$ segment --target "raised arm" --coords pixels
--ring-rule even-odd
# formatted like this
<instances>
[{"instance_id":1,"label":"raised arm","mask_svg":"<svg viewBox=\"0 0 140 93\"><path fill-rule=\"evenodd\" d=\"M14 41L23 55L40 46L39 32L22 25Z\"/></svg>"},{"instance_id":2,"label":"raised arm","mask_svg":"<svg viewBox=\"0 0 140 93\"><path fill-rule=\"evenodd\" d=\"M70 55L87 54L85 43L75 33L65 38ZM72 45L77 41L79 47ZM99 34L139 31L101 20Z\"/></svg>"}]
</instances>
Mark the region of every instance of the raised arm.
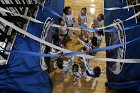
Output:
<instances>
[{"instance_id":1,"label":"raised arm","mask_svg":"<svg viewBox=\"0 0 140 93\"><path fill-rule=\"evenodd\" d=\"M86 68L86 69L88 72L92 71L91 68L90 68L88 63L90 62L86 62L88 61L83 57L84 64Z\"/></svg>"}]
</instances>

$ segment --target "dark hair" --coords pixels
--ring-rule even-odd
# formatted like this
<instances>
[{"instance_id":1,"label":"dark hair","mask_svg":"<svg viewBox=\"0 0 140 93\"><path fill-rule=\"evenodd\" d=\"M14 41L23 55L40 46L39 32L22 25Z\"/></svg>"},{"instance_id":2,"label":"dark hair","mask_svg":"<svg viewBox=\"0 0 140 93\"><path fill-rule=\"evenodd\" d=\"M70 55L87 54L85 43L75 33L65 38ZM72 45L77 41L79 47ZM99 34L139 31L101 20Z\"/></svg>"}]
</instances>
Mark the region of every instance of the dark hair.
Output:
<instances>
[{"instance_id":1,"label":"dark hair","mask_svg":"<svg viewBox=\"0 0 140 93\"><path fill-rule=\"evenodd\" d=\"M79 67L78 64L74 64L72 67L72 71L74 72L78 72Z\"/></svg>"},{"instance_id":2,"label":"dark hair","mask_svg":"<svg viewBox=\"0 0 140 93\"><path fill-rule=\"evenodd\" d=\"M54 34L52 37L54 41L58 41L59 39L59 34L57 33L58 34Z\"/></svg>"},{"instance_id":3,"label":"dark hair","mask_svg":"<svg viewBox=\"0 0 140 93\"><path fill-rule=\"evenodd\" d=\"M104 36L103 30L101 30L97 32L98 34Z\"/></svg>"},{"instance_id":4,"label":"dark hair","mask_svg":"<svg viewBox=\"0 0 140 93\"><path fill-rule=\"evenodd\" d=\"M87 8L85 7L80 10L84 10L87 11Z\"/></svg>"},{"instance_id":5,"label":"dark hair","mask_svg":"<svg viewBox=\"0 0 140 93\"><path fill-rule=\"evenodd\" d=\"M97 37L93 36L95 37L92 37L91 41L92 45L93 46L97 46Z\"/></svg>"},{"instance_id":6,"label":"dark hair","mask_svg":"<svg viewBox=\"0 0 140 93\"><path fill-rule=\"evenodd\" d=\"M68 10L72 8L70 6L66 6L63 10L63 13L66 15L68 15Z\"/></svg>"},{"instance_id":7,"label":"dark hair","mask_svg":"<svg viewBox=\"0 0 140 93\"><path fill-rule=\"evenodd\" d=\"M59 18L58 21L60 25L61 21L64 21L63 18Z\"/></svg>"},{"instance_id":8,"label":"dark hair","mask_svg":"<svg viewBox=\"0 0 140 93\"><path fill-rule=\"evenodd\" d=\"M101 73L101 68L98 66L97 66L93 69L94 73L94 77L99 77Z\"/></svg>"},{"instance_id":9,"label":"dark hair","mask_svg":"<svg viewBox=\"0 0 140 93\"><path fill-rule=\"evenodd\" d=\"M87 50L86 47L83 47L83 50L86 51Z\"/></svg>"},{"instance_id":10,"label":"dark hair","mask_svg":"<svg viewBox=\"0 0 140 93\"><path fill-rule=\"evenodd\" d=\"M59 34L57 33L56 35L55 33L52 37L53 41L53 45L54 44L59 46L58 41L59 43Z\"/></svg>"},{"instance_id":11,"label":"dark hair","mask_svg":"<svg viewBox=\"0 0 140 93\"><path fill-rule=\"evenodd\" d=\"M47 53L51 51L51 48L48 46L46 46L44 52L45 53Z\"/></svg>"},{"instance_id":12,"label":"dark hair","mask_svg":"<svg viewBox=\"0 0 140 93\"><path fill-rule=\"evenodd\" d=\"M57 65L59 69L63 69L63 58L62 57L58 57L56 61L57 61Z\"/></svg>"},{"instance_id":13,"label":"dark hair","mask_svg":"<svg viewBox=\"0 0 140 93\"><path fill-rule=\"evenodd\" d=\"M104 15L102 14L97 15L100 16L103 21L104 19Z\"/></svg>"}]
</instances>

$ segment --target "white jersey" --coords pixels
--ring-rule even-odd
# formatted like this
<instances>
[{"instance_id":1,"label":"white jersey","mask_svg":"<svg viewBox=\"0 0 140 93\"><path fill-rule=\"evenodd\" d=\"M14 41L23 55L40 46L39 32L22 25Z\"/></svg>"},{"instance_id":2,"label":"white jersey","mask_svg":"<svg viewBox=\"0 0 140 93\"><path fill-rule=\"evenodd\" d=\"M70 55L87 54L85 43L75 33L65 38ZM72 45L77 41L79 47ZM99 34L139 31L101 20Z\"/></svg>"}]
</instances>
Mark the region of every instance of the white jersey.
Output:
<instances>
[{"instance_id":1,"label":"white jersey","mask_svg":"<svg viewBox=\"0 0 140 93\"><path fill-rule=\"evenodd\" d=\"M54 65L53 63L54 68L57 68L58 67L57 62L58 61L54 61Z\"/></svg>"},{"instance_id":2,"label":"white jersey","mask_svg":"<svg viewBox=\"0 0 140 93\"><path fill-rule=\"evenodd\" d=\"M76 77L81 78L82 76L81 68L79 66L78 72L73 72L73 73Z\"/></svg>"},{"instance_id":3,"label":"white jersey","mask_svg":"<svg viewBox=\"0 0 140 93\"><path fill-rule=\"evenodd\" d=\"M83 57L84 65L85 63L86 71L84 72L84 76L89 76L91 79L94 78L94 74L95 74L93 69L95 68L90 68L89 65L88 59L87 59ZM99 77L102 77L104 75L104 71L102 70L101 69L101 73Z\"/></svg>"},{"instance_id":4,"label":"white jersey","mask_svg":"<svg viewBox=\"0 0 140 93\"><path fill-rule=\"evenodd\" d=\"M62 70L64 74L65 72L65 74L72 71L70 71L72 68L74 58L72 56L71 59L68 61L63 61L63 69ZM54 61L54 68L57 68L58 67L57 62L58 61Z\"/></svg>"},{"instance_id":5,"label":"white jersey","mask_svg":"<svg viewBox=\"0 0 140 93\"><path fill-rule=\"evenodd\" d=\"M67 28L66 30L67 25L65 23L65 25L58 28L59 30L59 34L62 35L66 35L67 33Z\"/></svg>"},{"instance_id":6,"label":"white jersey","mask_svg":"<svg viewBox=\"0 0 140 93\"><path fill-rule=\"evenodd\" d=\"M79 14L78 18L80 19L80 23L78 23L82 26L86 26L87 28L88 20L88 15L87 14L84 16L80 14Z\"/></svg>"},{"instance_id":7,"label":"white jersey","mask_svg":"<svg viewBox=\"0 0 140 93\"><path fill-rule=\"evenodd\" d=\"M90 68L89 66L89 62L86 62L89 60L83 57L84 64L86 69L85 74L86 75L92 78L94 77L94 73L93 68Z\"/></svg>"},{"instance_id":8,"label":"white jersey","mask_svg":"<svg viewBox=\"0 0 140 93\"><path fill-rule=\"evenodd\" d=\"M103 27L104 25L104 20L98 21L97 18L93 18L95 19L93 20L96 27L96 28L100 27Z\"/></svg>"},{"instance_id":9,"label":"white jersey","mask_svg":"<svg viewBox=\"0 0 140 93\"><path fill-rule=\"evenodd\" d=\"M64 61L63 66L63 71L68 71L66 70L71 69L72 65L72 62L70 60L68 61Z\"/></svg>"},{"instance_id":10,"label":"white jersey","mask_svg":"<svg viewBox=\"0 0 140 93\"><path fill-rule=\"evenodd\" d=\"M97 38L97 46L100 46L101 45L103 36L101 35L99 35L95 34L95 35Z\"/></svg>"},{"instance_id":11,"label":"white jersey","mask_svg":"<svg viewBox=\"0 0 140 93\"><path fill-rule=\"evenodd\" d=\"M86 43L79 38L77 38L79 42L83 44L86 49L92 49L92 43L90 42Z\"/></svg>"},{"instance_id":12,"label":"white jersey","mask_svg":"<svg viewBox=\"0 0 140 93\"><path fill-rule=\"evenodd\" d=\"M99 27L103 27L104 25L104 20L100 21L98 21Z\"/></svg>"},{"instance_id":13,"label":"white jersey","mask_svg":"<svg viewBox=\"0 0 140 93\"><path fill-rule=\"evenodd\" d=\"M68 21L73 21L73 17L74 19L73 15L65 15L65 18L67 26L70 27L72 25L71 22Z\"/></svg>"}]
</instances>

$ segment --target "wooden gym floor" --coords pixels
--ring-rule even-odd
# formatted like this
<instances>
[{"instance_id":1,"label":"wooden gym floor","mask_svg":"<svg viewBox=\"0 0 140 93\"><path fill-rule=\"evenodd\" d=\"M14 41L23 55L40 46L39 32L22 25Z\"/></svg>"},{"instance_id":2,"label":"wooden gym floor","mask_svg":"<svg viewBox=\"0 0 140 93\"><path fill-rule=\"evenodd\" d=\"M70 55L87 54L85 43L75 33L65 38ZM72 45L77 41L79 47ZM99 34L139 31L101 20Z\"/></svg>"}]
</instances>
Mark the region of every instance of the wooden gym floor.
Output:
<instances>
[{"instance_id":1,"label":"wooden gym floor","mask_svg":"<svg viewBox=\"0 0 140 93\"><path fill-rule=\"evenodd\" d=\"M51 73L50 75L52 80L53 86L53 93L115 93L111 91L107 89L106 90L105 83L107 81L106 76L106 72L103 77L98 78L97 82L98 81L96 86L94 90L91 89L91 82L86 82L83 78L81 79L82 85L73 85L73 76L64 78L61 72L57 69L53 69L53 65L52 64ZM76 18L76 22L78 19L77 19L81 8L86 6L88 11L89 21L89 26L88 26L89 28L91 24L94 17L101 13L104 14L104 0L78 0L78 3L75 3L76 0L65 0L65 6L71 6L74 13L74 17ZM73 38L71 42L70 40L67 45L67 48L71 50L78 51L80 51L83 45L78 42L76 38ZM90 61L90 66L97 65L104 69L105 71L106 67L106 63L102 61L91 60L93 61L91 63ZM106 57L106 53L104 52L100 52L96 54L96 56L101 57ZM105 41L105 37L104 36L103 41L100 47L105 47L106 45ZM80 31L75 31L76 36L78 36L80 35ZM94 8L90 8L90 6L92 6L99 7L94 10Z\"/></svg>"}]
</instances>

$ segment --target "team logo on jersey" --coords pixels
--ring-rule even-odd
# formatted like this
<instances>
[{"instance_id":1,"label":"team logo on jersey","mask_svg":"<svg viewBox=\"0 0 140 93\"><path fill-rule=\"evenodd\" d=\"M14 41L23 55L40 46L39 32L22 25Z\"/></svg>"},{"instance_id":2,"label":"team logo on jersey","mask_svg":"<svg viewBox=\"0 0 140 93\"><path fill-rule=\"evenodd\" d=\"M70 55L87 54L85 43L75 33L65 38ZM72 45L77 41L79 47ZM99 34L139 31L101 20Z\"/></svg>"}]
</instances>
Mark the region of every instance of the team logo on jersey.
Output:
<instances>
[{"instance_id":1,"label":"team logo on jersey","mask_svg":"<svg viewBox=\"0 0 140 93\"><path fill-rule=\"evenodd\" d=\"M127 4L130 5L135 5L140 3L140 0L126 0ZM140 6L137 6L133 7L133 9L135 14L139 12L140 12ZM140 21L140 15L136 17L136 21Z\"/></svg>"},{"instance_id":2,"label":"team logo on jersey","mask_svg":"<svg viewBox=\"0 0 140 93\"><path fill-rule=\"evenodd\" d=\"M114 20L114 24L115 23L118 25L114 26L117 30L118 29L116 33L114 33L110 34L110 43L109 41L110 45L119 44L121 44L126 42L126 37L124 29L123 22L122 23L120 19L116 19L118 20ZM110 52L112 56L112 57L116 59L125 59L125 57L126 45L123 46L116 49L110 50L109 54ZM118 63L112 63L110 66L110 70L115 74L120 74L121 70L122 71L124 63L116 62Z\"/></svg>"},{"instance_id":3,"label":"team logo on jersey","mask_svg":"<svg viewBox=\"0 0 140 93\"><path fill-rule=\"evenodd\" d=\"M46 40L48 33L49 28L51 27L52 19L49 17L48 17L45 22L44 24L42 33L41 38L42 40ZM45 70L47 69L47 66L45 62L44 57L41 57L40 64L42 69ZM41 51L40 49L41 53L44 53L46 48L46 45L41 43L40 46Z\"/></svg>"}]
</instances>

